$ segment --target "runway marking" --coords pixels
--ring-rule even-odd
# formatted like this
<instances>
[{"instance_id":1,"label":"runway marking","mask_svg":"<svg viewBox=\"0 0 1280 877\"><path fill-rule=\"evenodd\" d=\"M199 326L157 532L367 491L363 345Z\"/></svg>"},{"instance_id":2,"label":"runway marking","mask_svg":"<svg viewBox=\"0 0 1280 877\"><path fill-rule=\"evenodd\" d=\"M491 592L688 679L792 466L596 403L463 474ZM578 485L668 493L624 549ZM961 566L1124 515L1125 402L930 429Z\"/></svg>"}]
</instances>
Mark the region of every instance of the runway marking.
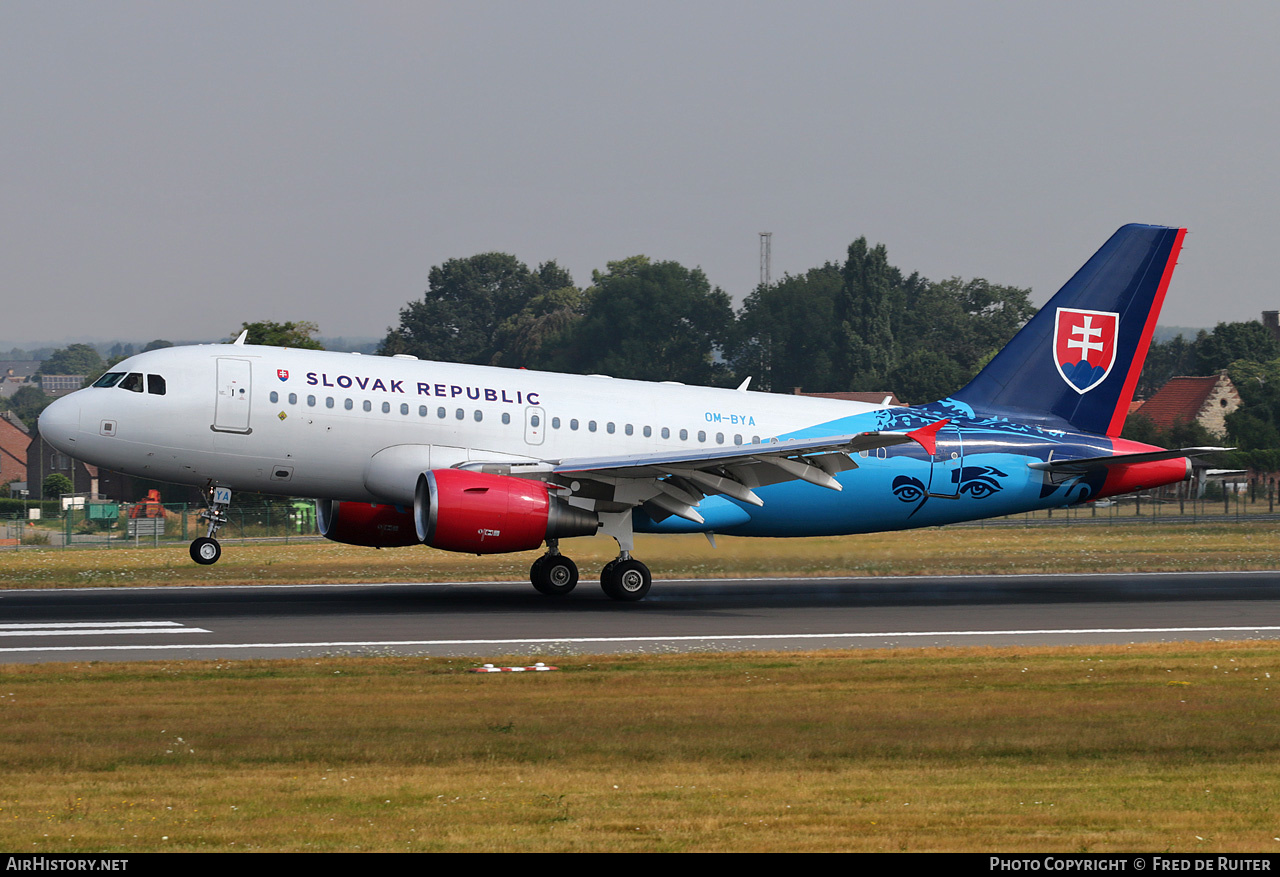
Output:
<instances>
[{"instance_id":1,"label":"runway marking","mask_svg":"<svg viewBox=\"0 0 1280 877\"><path fill-rule=\"evenodd\" d=\"M211 633L208 629L184 626L181 622L169 621L138 621L134 622L57 622L35 623L0 623L0 637L74 636L168 634L173 633Z\"/></svg>"},{"instance_id":2,"label":"runway marking","mask_svg":"<svg viewBox=\"0 0 1280 877\"><path fill-rule=\"evenodd\" d=\"M848 633L744 634L684 636L572 637L386 641L334 641L278 643L237 643L158 645L65 646L0 648L0 653L23 652L171 650L213 649L222 650L251 649L387 647L392 646L464 646L639 643L803 640L812 639L863 639L1037 635L1198 633L1280 632L1280 626L1241 626L1237 627L1189 627L1054 629L865 632ZM200 632L193 628L182 631Z\"/></svg>"}]
</instances>

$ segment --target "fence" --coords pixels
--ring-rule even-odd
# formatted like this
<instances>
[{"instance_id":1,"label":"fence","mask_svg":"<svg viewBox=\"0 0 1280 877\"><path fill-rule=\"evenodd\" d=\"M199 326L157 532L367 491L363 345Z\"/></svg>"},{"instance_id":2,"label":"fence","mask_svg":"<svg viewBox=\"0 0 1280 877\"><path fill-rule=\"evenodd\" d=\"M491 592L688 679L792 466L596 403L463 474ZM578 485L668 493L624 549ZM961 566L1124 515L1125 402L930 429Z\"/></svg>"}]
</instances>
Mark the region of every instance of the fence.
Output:
<instances>
[{"instance_id":1,"label":"fence","mask_svg":"<svg viewBox=\"0 0 1280 877\"><path fill-rule=\"evenodd\" d=\"M1079 505L975 521L961 526L1037 526L1081 523L1110 524L1225 522L1261 521L1275 515L1280 492L1272 480L1232 484L1210 483L1203 496L1194 496L1184 484ZM207 526L197 517L204 507L185 504L165 504L159 516L155 504L124 505L92 502L37 521L24 521L18 513L0 514L0 550L24 547L130 547L184 544L206 533ZM219 541L269 539L286 541L319 537L313 500L282 500L257 504L234 505L227 511L228 521L218 532Z\"/></svg>"},{"instance_id":2,"label":"fence","mask_svg":"<svg viewBox=\"0 0 1280 877\"><path fill-rule=\"evenodd\" d=\"M51 516L35 521L26 521L15 515L8 519L0 518L0 547L13 548L28 546L61 547L100 547L105 548L186 543L207 532L207 525L198 518L204 507L187 504L128 504L89 502L80 507L69 508L56 517ZM228 521L217 534L220 541L262 539L293 540L318 536L314 502L310 500L285 500L256 504L236 505L227 511Z\"/></svg>"}]
</instances>

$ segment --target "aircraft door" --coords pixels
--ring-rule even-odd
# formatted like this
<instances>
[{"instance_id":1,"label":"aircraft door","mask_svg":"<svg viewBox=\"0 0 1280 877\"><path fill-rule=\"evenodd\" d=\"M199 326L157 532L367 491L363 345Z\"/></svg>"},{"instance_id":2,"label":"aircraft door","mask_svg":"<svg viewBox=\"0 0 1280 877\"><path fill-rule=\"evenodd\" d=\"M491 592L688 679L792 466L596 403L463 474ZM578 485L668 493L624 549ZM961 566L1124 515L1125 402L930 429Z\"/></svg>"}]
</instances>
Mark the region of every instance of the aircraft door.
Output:
<instances>
[{"instance_id":1,"label":"aircraft door","mask_svg":"<svg viewBox=\"0 0 1280 877\"><path fill-rule=\"evenodd\" d=\"M213 430L218 431L247 434L252 431L249 425L249 417L251 398L251 364L249 360L219 357L217 361L217 392Z\"/></svg>"},{"instance_id":2,"label":"aircraft door","mask_svg":"<svg viewBox=\"0 0 1280 877\"><path fill-rule=\"evenodd\" d=\"M542 445L545 436L546 422L544 409L540 407L528 407L526 411L525 442L530 445Z\"/></svg>"},{"instance_id":3,"label":"aircraft door","mask_svg":"<svg viewBox=\"0 0 1280 877\"><path fill-rule=\"evenodd\" d=\"M938 431L936 438L936 452L933 458L931 481L929 491L931 496L954 498L959 497L960 479L963 467L963 440L958 427L948 424Z\"/></svg>"}]
</instances>

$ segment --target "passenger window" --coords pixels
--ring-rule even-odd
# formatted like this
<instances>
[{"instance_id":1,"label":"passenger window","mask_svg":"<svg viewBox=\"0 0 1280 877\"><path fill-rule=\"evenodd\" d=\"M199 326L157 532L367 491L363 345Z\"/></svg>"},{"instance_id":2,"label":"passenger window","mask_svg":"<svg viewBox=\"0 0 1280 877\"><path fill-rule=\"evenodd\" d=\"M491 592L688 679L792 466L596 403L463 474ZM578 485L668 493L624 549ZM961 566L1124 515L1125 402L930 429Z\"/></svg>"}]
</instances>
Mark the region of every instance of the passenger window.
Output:
<instances>
[{"instance_id":1,"label":"passenger window","mask_svg":"<svg viewBox=\"0 0 1280 877\"><path fill-rule=\"evenodd\" d=\"M391 408L389 402L383 401L381 408L382 413L387 414L385 413L390 413Z\"/></svg>"},{"instance_id":2,"label":"passenger window","mask_svg":"<svg viewBox=\"0 0 1280 877\"><path fill-rule=\"evenodd\" d=\"M578 430L579 426L579 421L576 419L571 419L569 425L570 429L574 431Z\"/></svg>"},{"instance_id":3,"label":"passenger window","mask_svg":"<svg viewBox=\"0 0 1280 877\"><path fill-rule=\"evenodd\" d=\"M149 394L156 395L166 395L166 384L165 379L161 376L153 374L147 374L147 390Z\"/></svg>"},{"instance_id":4,"label":"passenger window","mask_svg":"<svg viewBox=\"0 0 1280 877\"><path fill-rule=\"evenodd\" d=\"M530 416L530 426L536 428L540 426L541 422L539 415L535 414Z\"/></svg>"},{"instance_id":5,"label":"passenger window","mask_svg":"<svg viewBox=\"0 0 1280 877\"><path fill-rule=\"evenodd\" d=\"M559 429L561 425L560 417L557 416L552 418L551 425L553 429Z\"/></svg>"},{"instance_id":6,"label":"passenger window","mask_svg":"<svg viewBox=\"0 0 1280 877\"><path fill-rule=\"evenodd\" d=\"M634 429L633 425L628 423L625 426L624 430L626 435L630 436L634 434Z\"/></svg>"},{"instance_id":7,"label":"passenger window","mask_svg":"<svg viewBox=\"0 0 1280 877\"><path fill-rule=\"evenodd\" d=\"M353 409L353 400L350 398L346 398L344 401L344 409L349 411Z\"/></svg>"},{"instance_id":8,"label":"passenger window","mask_svg":"<svg viewBox=\"0 0 1280 877\"><path fill-rule=\"evenodd\" d=\"M424 405L420 405L418 413L420 417L428 417L428 408Z\"/></svg>"},{"instance_id":9,"label":"passenger window","mask_svg":"<svg viewBox=\"0 0 1280 877\"><path fill-rule=\"evenodd\" d=\"M716 445L724 445L724 433L716 433Z\"/></svg>"},{"instance_id":10,"label":"passenger window","mask_svg":"<svg viewBox=\"0 0 1280 877\"><path fill-rule=\"evenodd\" d=\"M606 432L609 434L615 434L615 424L612 422L608 422L606 425Z\"/></svg>"},{"instance_id":11,"label":"passenger window","mask_svg":"<svg viewBox=\"0 0 1280 877\"><path fill-rule=\"evenodd\" d=\"M402 403L400 406L400 411L401 415L409 415L409 405L406 403Z\"/></svg>"},{"instance_id":12,"label":"passenger window","mask_svg":"<svg viewBox=\"0 0 1280 877\"><path fill-rule=\"evenodd\" d=\"M734 434L734 445L742 445L743 441L743 437L739 434Z\"/></svg>"},{"instance_id":13,"label":"passenger window","mask_svg":"<svg viewBox=\"0 0 1280 877\"><path fill-rule=\"evenodd\" d=\"M682 428L679 433L680 440L684 441L688 439L688 430Z\"/></svg>"},{"instance_id":14,"label":"passenger window","mask_svg":"<svg viewBox=\"0 0 1280 877\"><path fill-rule=\"evenodd\" d=\"M279 399L279 395L276 391L272 391L269 395L269 399L272 404L277 403Z\"/></svg>"},{"instance_id":15,"label":"passenger window","mask_svg":"<svg viewBox=\"0 0 1280 877\"><path fill-rule=\"evenodd\" d=\"M447 417L447 410L443 407L438 407L437 414L438 418L443 419Z\"/></svg>"},{"instance_id":16,"label":"passenger window","mask_svg":"<svg viewBox=\"0 0 1280 877\"><path fill-rule=\"evenodd\" d=\"M290 393L288 397L288 401L290 405L297 404L298 398L296 393Z\"/></svg>"},{"instance_id":17,"label":"passenger window","mask_svg":"<svg viewBox=\"0 0 1280 877\"><path fill-rule=\"evenodd\" d=\"M661 431L661 437L664 439L670 439L670 431L668 427L663 427Z\"/></svg>"},{"instance_id":18,"label":"passenger window","mask_svg":"<svg viewBox=\"0 0 1280 877\"><path fill-rule=\"evenodd\" d=\"M701 443L705 443L706 439L706 435L705 431L700 430L697 435L697 440Z\"/></svg>"},{"instance_id":19,"label":"passenger window","mask_svg":"<svg viewBox=\"0 0 1280 877\"><path fill-rule=\"evenodd\" d=\"M465 420L465 413L464 409L458 408L456 411L456 420Z\"/></svg>"},{"instance_id":20,"label":"passenger window","mask_svg":"<svg viewBox=\"0 0 1280 877\"><path fill-rule=\"evenodd\" d=\"M475 410L473 415L475 422L482 422L483 417L483 413L480 409Z\"/></svg>"},{"instance_id":21,"label":"passenger window","mask_svg":"<svg viewBox=\"0 0 1280 877\"><path fill-rule=\"evenodd\" d=\"M119 388L139 393L143 393L143 375L140 373L130 373L118 384Z\"/></svg>"},{"instance_id":22,"label":"passenger window","mask_svg":"<svg viewBox=\"0 0 1280 877\"><path fill-rule=\"evenodd\" d=\"M371 400L364 400L362 404L363 411L367 412L371 412L372 408Z\"/></svg>"},{"instance_id":23,"label":"passenger window","mask_svg":"<svg viewBox=\"0 0 1280 877\"><path fill-rule=\"evenodd\" d=\"M316 397L313 395L307 395L307 405L310 407L314 407L316 404Z\"/></svg>"},{"instance_id":24,"label":"passenger window","mask_svg":"<svg viewBox=\"0 0 1280 877\"><path fill-rule=\"evenodd\" d=\"M652 436L652 430L650 426L647 425L643 427L643 434L646 438Z\"/></svg>"},{"instance_id":25,"label":"passenger window","mask_svg":"<svg viewBox=\"0 0 1280 877\"><path fill-rule=\"evenodd\" d=\"M588 422L588 431L594 433L597 431L597 422L593 420Z\"/></svg>"},{"instance_id":26,"label":"passenger window","mask_svg":"<svg viewBox=\"0 0 1280 877\"><path fill-rule=\"evenodd\" d=\"M334 407L335 401L333 397L327 397L325 402L326 408L332 409Z\"/></svg>"},{"instance_id":27,"label":"passenger window","mask_svg":"<svg viewBox=\"0 0 1280 877\"><path fill-rule=\"evenodd\" d=\"M511 417L509 413L504 412L502 415L502 423L507 426L511 421Z\"/></svg>"}]
</instances>

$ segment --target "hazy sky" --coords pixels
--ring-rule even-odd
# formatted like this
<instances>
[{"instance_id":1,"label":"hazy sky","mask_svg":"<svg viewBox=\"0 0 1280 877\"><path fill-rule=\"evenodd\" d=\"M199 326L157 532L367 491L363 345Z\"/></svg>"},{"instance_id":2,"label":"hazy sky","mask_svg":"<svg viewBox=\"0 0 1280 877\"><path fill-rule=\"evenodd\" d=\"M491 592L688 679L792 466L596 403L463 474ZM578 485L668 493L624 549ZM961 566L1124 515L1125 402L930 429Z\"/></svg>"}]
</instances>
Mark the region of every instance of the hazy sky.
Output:
<instances>
[{"instance_id":1,"label":"hazy sky","mask_svg":"<svg viewBox=\"0 0 1280 877\"><path fill-rule=\"evenodd\" d=\"M5 2L0 5L0 343L85 338L213 338L227 335L243 321L310 319L327 335L381 335L425 288L431 265L485 251L511 252L531 266L555 258L583 285L607 262L640 253L701 268L738 301L758 282L759 231L773 232L774 277L838 260L859 235L887 246L892 263L932 278L958 275L1032 287L1040 304L1121 224L1134 221L1187 226L1190 232L1161 323L1192 326L1249 318L1280 305L1272 264L1280 203L1276 153L1280 147L1280 5L1273 3L1075 2L474 2Z\"/></svg>"}]
</instances>

